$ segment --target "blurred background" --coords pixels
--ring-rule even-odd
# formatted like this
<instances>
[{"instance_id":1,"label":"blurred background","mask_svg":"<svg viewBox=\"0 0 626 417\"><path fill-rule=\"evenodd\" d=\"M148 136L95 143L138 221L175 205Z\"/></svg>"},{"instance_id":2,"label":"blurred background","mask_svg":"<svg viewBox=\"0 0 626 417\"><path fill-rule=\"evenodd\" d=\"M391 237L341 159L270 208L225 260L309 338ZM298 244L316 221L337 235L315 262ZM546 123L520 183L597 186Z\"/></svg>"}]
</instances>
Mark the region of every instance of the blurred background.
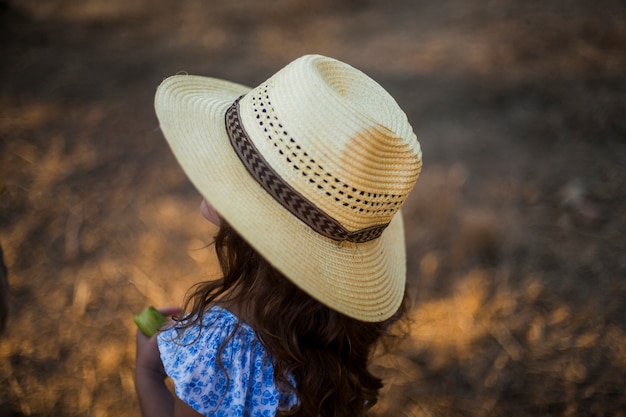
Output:
<instances>
[{"instance_id":1,"label":"blurred background","mask_svg":"<svg viewBox=\"0 0 626 417\"><path fill-rule=\"evenodd\" d=\"M378 416L626 416L626 33L626 2L615 0L530 1L516 0L382 0L184 0L1 0L0 5L0 240L8 269L8 319L0 340L0 416L139 416L133 385L134 333L133 314L147 305L180 305L188 286L216 274L208 244L212 231L198 212L200 198L182 173L159 132L152 105L154 90L163 78L181 71L224 78L254 86L300 55L316 52L346 61L378 80L406 111L424 150L424 171L405 209L410 290L414 300L410 336L375 359L374 370L385 378L384 396L375 410Z\"/></svg>"}]
</instances>

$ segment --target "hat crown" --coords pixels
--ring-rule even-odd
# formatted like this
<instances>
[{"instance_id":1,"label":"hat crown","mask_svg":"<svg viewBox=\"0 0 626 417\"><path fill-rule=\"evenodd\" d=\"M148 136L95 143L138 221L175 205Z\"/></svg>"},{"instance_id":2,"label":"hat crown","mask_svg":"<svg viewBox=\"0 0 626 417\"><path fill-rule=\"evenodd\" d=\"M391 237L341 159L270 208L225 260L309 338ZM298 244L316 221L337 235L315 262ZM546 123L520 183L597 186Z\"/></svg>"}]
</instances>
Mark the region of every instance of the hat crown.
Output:
<instances>
[{"instance_id":1,"label":"hat crown","mask_svg":"<svg viewBox=\"0 0 626 417\"><path fill-rule=\"evenodd\" d=\"M413 187L421 170L421 148L406 116L395 101L380 85L360 71L344 63L323 56L309 55L294 61L242 98L239 104L241 123L262 157L285 182L318 208L351 232L387 224L402 205Z\"/></svg>"}]
</instances>

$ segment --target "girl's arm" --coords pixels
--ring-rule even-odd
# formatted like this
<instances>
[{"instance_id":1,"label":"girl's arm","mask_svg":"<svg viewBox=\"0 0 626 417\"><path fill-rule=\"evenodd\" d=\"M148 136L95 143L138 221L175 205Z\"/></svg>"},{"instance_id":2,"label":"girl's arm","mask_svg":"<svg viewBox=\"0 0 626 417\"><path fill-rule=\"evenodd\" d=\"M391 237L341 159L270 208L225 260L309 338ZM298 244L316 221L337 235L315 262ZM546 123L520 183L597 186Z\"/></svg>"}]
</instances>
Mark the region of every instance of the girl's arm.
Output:
<instances>
[{"instance_id":1,"label":"girl's arm","mask_svg":"<svg viewBox=\"0 0 626 417\"><path fill-rule=\"evenodd\" d=\"M166 374L163 368L159 353L156 336L149 338L138 330L136 338L136 345L137 349L136 356L135 385L142 414L145 417L172 417L174 414L174 398L166 386L165 383Z\"/></svg>"},{"instance_id":2,"label":"girl's arm","mask_svg":"<svg viewBox=\"0 0 626 417\"><path fill-rule=\"evenodd\" d=\"M171 393L165 384L166 375L159 353L156 335L150 338L146 337L141 331L137 331L136 342L136 359L135 384L141 410L142 416L147 417L197 417L201 415ZM163 315L168 316L181 313L179 308L168 308L160 310Z\"/></svg>"}]
</instances>

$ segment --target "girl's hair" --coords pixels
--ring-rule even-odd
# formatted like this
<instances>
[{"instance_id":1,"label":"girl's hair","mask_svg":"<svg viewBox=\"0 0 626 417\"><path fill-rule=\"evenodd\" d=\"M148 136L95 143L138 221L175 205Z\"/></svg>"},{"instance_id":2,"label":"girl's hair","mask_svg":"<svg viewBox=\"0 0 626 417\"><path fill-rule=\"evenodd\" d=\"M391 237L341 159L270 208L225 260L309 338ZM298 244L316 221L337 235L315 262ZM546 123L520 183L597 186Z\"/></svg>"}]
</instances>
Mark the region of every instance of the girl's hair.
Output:
<instances>
[{"instance_id":1,"label":"girl's hair","mask_svg":"<svg viewBox=\"0 0 626 417\"><path fill-rule=\"evenodd\" d=\"M220 229L215 239L215 248L223 275L221 279L199 283L194 287L185 304L186 318L194 317L185 327L201 321L203 313L219 299L246 312L248 323L254 329L262 343L275 359L274 366L275 383L283 390L295 392L298 398L298 405L292 409L279 412L278 416L325 417L363 416L376 403L382 381L368 371L368 361L377 341L388 332L390 325L402 316L406 308L405 301L395 316L385 322L371 323L356 320L337 312L315 300L298 288L253 249L232 227L222 220ZM295 386L290 382L295 378Z\"/></svg>"}]
</instances>

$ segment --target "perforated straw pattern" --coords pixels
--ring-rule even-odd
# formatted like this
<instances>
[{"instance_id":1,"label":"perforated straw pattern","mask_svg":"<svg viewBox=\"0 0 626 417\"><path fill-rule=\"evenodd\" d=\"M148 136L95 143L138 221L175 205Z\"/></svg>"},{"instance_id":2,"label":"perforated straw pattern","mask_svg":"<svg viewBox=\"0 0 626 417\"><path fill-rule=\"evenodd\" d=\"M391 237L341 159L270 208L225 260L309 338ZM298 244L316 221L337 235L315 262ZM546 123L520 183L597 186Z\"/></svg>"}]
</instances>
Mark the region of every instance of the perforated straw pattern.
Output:
<instances>
[{"instance_id":1,"label":"perforated straw pattern","mask_svg":"<svg viewBox=\"0 0 626 417\"><path fill-rule=\"evenodd\" d=\"M244 128L241 124L238 112L239 97L227 111L225 119L226 127L232 146L242 162L252 176L273 198L316 232L335 241L348 241L358 243L366 242L380 237L387 224L371 227L354 232L350 232L308 200L296 191L274 171L262 157L246 133Z\"/></svg>"},{"instance_id":2,"label":"perforated straw pattern","mask_svg":"<svg viewBox=\"0 0 626 417\"><path fill-rule=\"evenodd\" d=\"M344 64L311 60L313 71L281 71L265 83L250 91L240 102L241 121L260 153L274 170L299 193L350 232L387 225L401 207L419 174L421 166L421 151L406 117L397 104L382 87L363 74Z\"/></svg>"},{"instance_id":3,"label":"perforated straw pattern","mask_svg":"<svg viewBox=\"0 0 626 417\"><path fill-rule=\"evenodd\" d=\"M277 116L269 95L270 86L267 83L249 94L257 122L262 128L267 140L273 145L286 164L306 179L310 186L322 192L338 205L348 208L363 215L369 215L389 217L395 214L404 201L406 194L373 193L364 189L358 189L341 180L312 157L302 146L299 141L288 132ZM389 222L385 222L383 227Z\"/></svg>"}]
</instances>

